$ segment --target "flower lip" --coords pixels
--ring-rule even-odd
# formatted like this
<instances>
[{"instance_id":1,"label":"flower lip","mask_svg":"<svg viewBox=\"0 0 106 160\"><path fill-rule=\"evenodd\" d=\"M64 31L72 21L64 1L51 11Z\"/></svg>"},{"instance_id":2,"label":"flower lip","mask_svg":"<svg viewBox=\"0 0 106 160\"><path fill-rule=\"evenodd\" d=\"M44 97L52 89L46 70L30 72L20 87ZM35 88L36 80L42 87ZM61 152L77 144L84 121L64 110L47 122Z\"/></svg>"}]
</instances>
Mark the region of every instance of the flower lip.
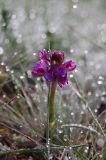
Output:
<instances>
[{"instance_id":1,"label":"flower lip","mask_svg":"<svg viewBox=\"0 0 106 160\"><path fill-rule=\"evenodd\" d=\"M68 80L67 77L62 77L62 78L58 80L58 83L61 88L64 86L62 85L68 84Z\"/></svg>"}]
</instances>

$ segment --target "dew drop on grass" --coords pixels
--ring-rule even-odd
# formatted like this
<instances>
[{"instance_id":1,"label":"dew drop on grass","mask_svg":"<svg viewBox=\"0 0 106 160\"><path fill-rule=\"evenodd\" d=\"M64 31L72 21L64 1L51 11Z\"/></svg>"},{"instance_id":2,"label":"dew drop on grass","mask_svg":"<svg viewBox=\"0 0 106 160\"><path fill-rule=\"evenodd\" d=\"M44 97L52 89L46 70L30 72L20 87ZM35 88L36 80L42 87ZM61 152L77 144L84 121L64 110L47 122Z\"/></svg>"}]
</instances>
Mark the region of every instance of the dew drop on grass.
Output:
<instances>
[{"instance_id":1,"label":"dew drop on grass","mask_svg":"<svg viewBox=\"0 0 106 160\"><path fill-rule=\"evenodd\" d=\"M74 112L71 112L71 116L74 116L75 115Z\"/></svg>"},{"instance_id":2,"label":"dew drop on grass","mask_svg":"<svg viewBox=\"0 0 106 160\"><path fill-rule=\"evenodd\" d=\"M70 49L70 53L74 53L74 49Z\"/></svg>"},{"instance_id":3,"label":"dew drop on grass","mask_svg":"<svg viewBox=\"0 0 106 160\"><path fill-rule=\"evenodd\" d=\"M84 54L87 55L88 54L88 50L84 50Z\"/></svg>"},{"instance_id":4,"label":"dew drop on grass","mask_svg":"<svg viewBox=\"0 0 106 160\"><path fill-rule=\"evenodd\" d=\"M8 66L5 66L7 72L11 71L10 70Z\"/></svg>"},{"instance_id":5,"label":"dew drop on grass","mask_svg":"<svg viewBox=\"0 0 106 160\"><path fill-rule=\"evenodd\" d=\"M84 111L81 111L81 115L84 115Z\"/></svg>"},{"instance_id":6,"label":"dew drop on grass","mask_svg":"<svg viewBox=\"0 0 106 160\"><path fill-rule=\"evenodd\" d=\"M1 46L0 48L0 54L1 56L4 52L4 50Z\"/></svg>"},{"instance_id":7,"label":"dew drop on grass","mask_svg":"<svg viewBox=\"0 0 106 160\"><path fill-rule=\"evenodd\" d=\"M73 6L73 9L76 9L77 7L77 5L75 3Z\"/></svg>"},{"instance_id":8,"label":"dew drop on grass","mask_svg":"<svg viewBox=\"0 0 106 160\"><path fill-rule=\"evenodd\" d=\"M34 52L33 55L34 56L36 56L38 54Z\"/></svg>"},{"instance_id":9,"label":"dew drop on grass","mask_svg":"<svg viewBox=\"0 0 106 160\"><path fill-rule=\"evenodd\" d=\"M7 95L3 94L3 98L6 98L6 96Z\"/></svg>"},{"instance_id":10,"label":"dew drop on grass","mask_svg":"<svg viewBox=\"0 0 106 160\"><path fill-rule=\"evenodd\" d=\"M26 76L22 75L21 74L20 79L24 79L25 77Z\"/></svg>"},{"instance_id":11,"label":"dew drop on grass","mask_svg":"<svg viewBox=\"0 0 106 160\"><path fill-rule=\"evenodd\" d=\"M70 74L70 78L73 78L73 74Z\"/></svg>"},{"instance_id":12,"label":"dew drop on grass","mask_svg":"<svg viewBox=\"0 0 106 160\"><path fill-rule=\"evenodd\" d=\"M93 111L96 113L99 111L96 109Z\"/></svg>"},{"instance_id":13,"label":"dew drop on grass","mask_svg":"<svg viewBox=\"0 0 106 160\"><path fill-rule=\"evenodd\" d=\"M98 79L97 84L102 85L103 83L103 81L99 80Z\"/></svg>"},{"instance_id":14,"label":"dew drop on grass","mask_svg":"<svg viewBox=\"0 0 106 160\"><path fill-rule=\"evenodd\" d=\"M4 66L6 64L3 62L1 62L1 65Z\"/></svg>"},{"instance_id":15,"label":"dew drop on grass","mask_svg":"<svg viewBox=\"0 0 106 160\"><path fill-rule=\"evenodd\" d=\"M64 133L63 132L63 130L61 129L57 129L57 132L60 134Z\"/></svg>"},{"instance_id":16,"label":"dew drop on grass","mask_svg":"<svg viewBox=\"0 0 106 160\"><path fill-rule=\"evenodd\" d=\"M12 75L14 72L14 70L9 71L11 72Z\"/></svg>"},{"instance_id":17,"label":"dew drop on grass","mask_svg":"<svg viewBox=\"0 0 106 160\"><path fill-rule=\"evenodd\" d=\"M64 135L63 139L65 140L63 141L67 141L68 139L68 135Z\"/></svg>"}]
</instances>

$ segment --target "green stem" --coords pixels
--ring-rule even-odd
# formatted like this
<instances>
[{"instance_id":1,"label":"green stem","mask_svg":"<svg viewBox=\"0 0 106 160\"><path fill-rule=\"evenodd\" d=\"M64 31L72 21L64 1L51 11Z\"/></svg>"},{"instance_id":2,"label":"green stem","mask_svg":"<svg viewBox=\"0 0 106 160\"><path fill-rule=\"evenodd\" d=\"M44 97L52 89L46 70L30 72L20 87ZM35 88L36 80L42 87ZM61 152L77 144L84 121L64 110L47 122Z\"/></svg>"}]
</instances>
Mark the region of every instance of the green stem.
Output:
<instances>
[{"instance_id":1,"label":"green stem","mask_svg":"<svg viewBox=\"0 0 106 160\"><path fill-rule=\"evenodd\" d=\"M50 152L50 140L52 139L54 130L56 126L56 122L55 119L56 121L55 116L55 107L54 102L55 96L56 86L57 82L55 81L53 81L50 85L48 99L48 112L47 127L46 131L47 135L46 133L47 136L46 141L47 139L47 144L48 148L47 146L48 152L47 151L48 155L48 160L49 160Z\"/></svg>"},{"instance_id":2,"label":"green stem","mask_svg":"<svg viewBox=\"0 0 106 160\"><path fill-rule=\"evenodd\" d=\"M50 91L49 102L49 122L52 123L54 122L55 118L55 112L54 101L56 88L56 82L53 82L51 85Z\"/></svg>"},{"instance_id":3,"label":"green stem","mask_svg":"<svg viewBox=\"0 0 106 160\"><path fill-rule=\"evenodd\" d=\"M14 150L4 151L0 151L0 157L8 156L11 155L9 156L16 155L24 154L27 155L34 154L47 152L47 147L40 147L38 148L27 148ZM63 148L67 148L67 149L71 147L71 148L75 148L88 146L88 144L83 144L79 145L75 145L71 146L66 147L68 146L63 146L51 147L50 150L52 153L55 152L61 151L65 149Z\"/></svg>"},{"instance_id":4,"label":"green stem","mask_svg":"<svg viewBox=\"0 0 106 160\"><path fill-rule=\"evenodd\" d=\"M50 92L48 102L48 115L49 125L48 123L49 131L49 137L51 137L51 134L55 128L56 121L55 114L55 108L54 101L55 97L56 87L57 82L56 81L52 82L52 83L50 87Z\"/></svg>"}]
</instances>

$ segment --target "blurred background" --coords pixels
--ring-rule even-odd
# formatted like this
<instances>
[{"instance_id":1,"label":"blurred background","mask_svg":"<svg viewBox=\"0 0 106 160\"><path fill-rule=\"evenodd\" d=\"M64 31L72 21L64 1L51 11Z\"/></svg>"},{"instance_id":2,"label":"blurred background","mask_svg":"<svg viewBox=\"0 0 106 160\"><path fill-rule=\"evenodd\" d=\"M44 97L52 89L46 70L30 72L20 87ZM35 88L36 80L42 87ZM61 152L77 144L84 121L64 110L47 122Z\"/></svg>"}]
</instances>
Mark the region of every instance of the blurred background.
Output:
<instances>
[{"instance_id":1,"label":"blurred background","mask_svg":"<svg viewBox=\"0 0 106 160\"><path fill-rule=\"evenodd\" d=\"M70 81L76 85L78 89L84 96L87 102L90 106L93 112L97 117L103 128L106 132L106 59L106 0L29 0L23 0L19 1L15 0L0 0L0 121L10 125L27 131L36 134L40 139L45 127L47 114L47 100L48 88L44 78L32 78L31 71L33 64L38 60L37 53L38 50L51 48L51 50L61 50L65 51L65 58L67 59L71 58L76 62L77 68L73 74L72 72L69 76ZM67 123L80 123L97 127L88 113L85 107L79 99L68 85L62 89L58 87L56 95L56 112L59 124L59 125ZM60 135L63 131L58 128L58 132ZM65 142L66 140L66 134L65 136Z\"/></svg>"}]
</instances>

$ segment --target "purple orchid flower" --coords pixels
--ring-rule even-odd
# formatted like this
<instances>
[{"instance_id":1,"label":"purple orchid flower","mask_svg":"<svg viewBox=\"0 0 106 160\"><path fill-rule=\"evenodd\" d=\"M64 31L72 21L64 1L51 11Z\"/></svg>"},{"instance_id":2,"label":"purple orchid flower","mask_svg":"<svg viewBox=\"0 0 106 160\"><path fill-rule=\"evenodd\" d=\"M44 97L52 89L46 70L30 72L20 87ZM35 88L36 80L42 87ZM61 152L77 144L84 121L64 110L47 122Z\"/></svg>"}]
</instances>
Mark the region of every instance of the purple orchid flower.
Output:
<instances>
[{"instance_id":1,"label":"purple orchid flower","mask_svg":"<svg viewBox=\"0 0 106 160\"><path fill-rule=\"evenodd\" d=\"M45 50L41 51L39 51L39 59L40 59L34 66L32 70L32 75L35 76L44 76L46 80L51 82L53 81L57 81L60 87L61 87L66 84L68 84L67 72L69 71L73 71L76 67L76 64L71 60L67 60L69 61L64 62L64 52L62 51L55 51L51 52L51 53Z\"/></svg>"}]
</instances>

